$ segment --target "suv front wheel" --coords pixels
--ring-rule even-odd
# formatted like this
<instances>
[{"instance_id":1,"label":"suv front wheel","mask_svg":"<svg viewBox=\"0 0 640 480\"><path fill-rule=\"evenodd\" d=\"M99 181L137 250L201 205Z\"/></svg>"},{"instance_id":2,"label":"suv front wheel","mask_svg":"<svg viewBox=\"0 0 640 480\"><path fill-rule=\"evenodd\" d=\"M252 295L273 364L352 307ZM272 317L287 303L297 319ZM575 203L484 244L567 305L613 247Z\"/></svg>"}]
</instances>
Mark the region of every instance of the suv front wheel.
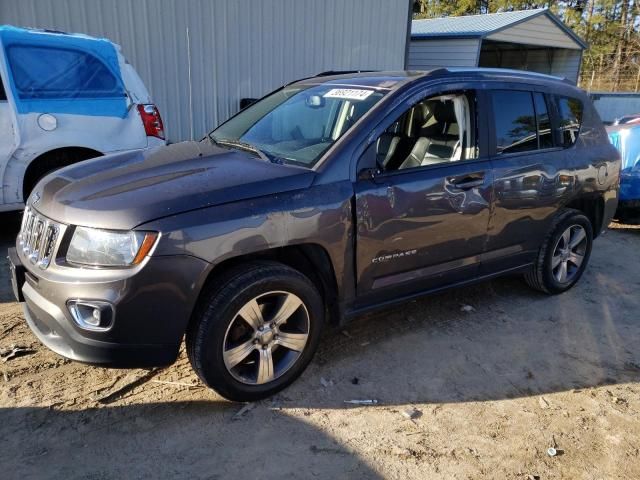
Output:
<instances>
[{"instance_id":1,"label":"suv front wheel","mask_svg":"<svg viewBox=\"0 0 640 480\"><path fill-rule=\"evenodd\" d=\"M229 272L214 288L204 295L196 311L186 337L187 351L191 364L202 381L228 399L238 401L253 401L270 396L292 383L307 366L317 348L324 319L322 299L313 283L301 273L287 266L273 262L261 262L242 266Z\"/></svg>"},{"instance_id":2,"label":"suv front wheel","mask_svg":"<svg viewBox=\"0 0 640 480\"><path fill-rule=\"evenodd\" d=\"M557 218L542 244L536 262L525 276L527 283L534 289L550 294L561 293L571 288L581 277L588 263L592 249L593 231L590 220L577 210L566 210Z\"/></svg>"}]
</instances>

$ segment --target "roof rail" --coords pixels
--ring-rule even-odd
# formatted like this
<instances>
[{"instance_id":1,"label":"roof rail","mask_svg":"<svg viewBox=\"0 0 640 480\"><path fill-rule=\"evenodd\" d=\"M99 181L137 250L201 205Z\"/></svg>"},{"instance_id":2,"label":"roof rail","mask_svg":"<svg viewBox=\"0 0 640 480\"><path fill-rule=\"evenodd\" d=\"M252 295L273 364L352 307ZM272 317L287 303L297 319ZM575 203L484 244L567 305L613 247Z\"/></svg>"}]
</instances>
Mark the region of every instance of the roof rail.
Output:
<instances>
[{"instance_id":1,"label":"roof rail","mask_svg":"<svg viewBox=\"0 0 640 480\"><path fill-rule=\"evenodd\" d=\"M334 75L347 74L359 73L376 72L381 70L332 70L326 71L311 76L293 80L284 84L283 87L290 85L297 82L314 78Z\"/></svg>"},{"instance_id":2,"label":"roof rail","mask_svg":"<svg viewBox=\"0 0 640 480\"><path fill-rule=\"evenodd\" d=\"M331 70L329 71L325 71L314 75L314 77L318 77L336 75L346 74L363 73L376 72L380 70Z\"/></svg>"}]
</instances>

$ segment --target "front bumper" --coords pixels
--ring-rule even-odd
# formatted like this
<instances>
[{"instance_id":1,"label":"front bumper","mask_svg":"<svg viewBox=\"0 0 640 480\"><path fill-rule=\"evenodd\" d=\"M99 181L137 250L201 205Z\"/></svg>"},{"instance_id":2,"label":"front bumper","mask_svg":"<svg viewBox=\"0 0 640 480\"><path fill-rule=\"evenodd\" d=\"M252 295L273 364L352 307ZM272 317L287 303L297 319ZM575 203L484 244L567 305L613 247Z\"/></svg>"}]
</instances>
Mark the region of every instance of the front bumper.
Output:
<instances>
[{"instance_id":1,"label":"front bumper","mask_svg":"<svg viewBox=\"0 0 640 480\"><path fill-rule=\"evenodd\" d=\"M179 347L199 291L199 281L209 264L199 259L187 255L151 257L132 275L128 271L121 278L109 271L105 278L100 278L100 272L78 269L78 278L73 280L68 269L62 276L54 272L55 267L42 272L23 258L19 249L8 254L13 273L24 269L24 283L20 286L20 278L16 278L18 300L23 297L25 318L32 331L44 345L64 357L83 362L121 368L137 368L168 365L176 360ZM69 299L99 300L112 303L115 313L114 325L107 331L91 331L81 328L73 319L66 305Z\"/></svg>"}]
</instances>

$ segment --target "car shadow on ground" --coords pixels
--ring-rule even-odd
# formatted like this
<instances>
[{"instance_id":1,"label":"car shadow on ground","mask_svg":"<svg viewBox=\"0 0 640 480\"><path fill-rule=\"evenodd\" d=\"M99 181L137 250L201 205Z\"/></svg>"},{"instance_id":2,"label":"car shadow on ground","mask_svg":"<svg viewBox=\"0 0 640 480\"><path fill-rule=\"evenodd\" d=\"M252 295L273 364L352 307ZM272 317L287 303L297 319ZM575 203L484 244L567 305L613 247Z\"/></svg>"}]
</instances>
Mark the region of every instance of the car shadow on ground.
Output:
<instances>
[{"instance_id":1,"label":"car shadow on ground","mask_svg":"<svg viewBox=\"0 0 640 480\"><path fill-rule=\"evenodd\" d=\"M218 402L173 402L166 403L123 406L62 412L39 408L1 409L2 431L0 458L4 472L15 478L114 479L119 478L170 478L174 479L265 478L361 478L372 479L383 478L349 449L315 427L280 411L264 409L257 415L233 419L238 407L234 404ZM7 445L18 429L35 431L29 443L21 446L19 458L5 456L16 449Z\"/></svg>"},{"instance_id":2,"label":"car shadow on ground","mask_svg":"<svg viewBox=\"0 0 640 480\"><path fill-rule=\"evenodd\" d=\"M394 408L409 405L491 401L640 381L640 324L637 320L640 303L637 263L628 260L640 244L636 229L624 228L612 230L597 241L590 265L578 286L563 295L547 296L531 291L519 278L511 277L453 290L356 320L345 327L327 330L313 364L294 385L272 398L259 403L254 412L233 421L239 405L224 401L202 389L200 394L177 394L172 402L136 403L141 398L163 398L153 392L159 385L142 385L136 396L122 399L121 405L77 410L63 410L25 406L0 409L0 452L17 452L8 446L13 432L32 427L34 435L24 454L0 461L12 472L36 473L53 458L66 458L54 476L66 478L113 478L124 476L148 477L161 470L169 477L219 478L233 474L238 478L253 478L259 470L263 479L278 476L336 478L350 472L350 478L379 478L375 468L359 459L345 444L340 445L328 434L288 412L352 409L344 400L378 400L377 408ZM196 380L183 359L169 369L187 381ZM304 457L306 472L299 472L300 463L287 460ZM152 465L141 460L146 456L157 459ZM121 465L116 461L121 455L128 460ZM16 233L4 235L1 244Z\"/></svg>"}]
</instances>

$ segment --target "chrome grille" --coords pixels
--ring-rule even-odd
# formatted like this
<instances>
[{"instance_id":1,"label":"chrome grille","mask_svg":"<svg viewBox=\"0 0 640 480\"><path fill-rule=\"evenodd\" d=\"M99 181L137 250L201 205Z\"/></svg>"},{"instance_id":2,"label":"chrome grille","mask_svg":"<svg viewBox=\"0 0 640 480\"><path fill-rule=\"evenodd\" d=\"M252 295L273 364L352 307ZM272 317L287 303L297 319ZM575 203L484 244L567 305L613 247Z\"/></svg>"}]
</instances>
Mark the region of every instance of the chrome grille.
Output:
<instances>
[{"instance_id":1,"label":"chrome grille","mask_svg":"<svg viewBox=\"0 0 640 480\"><path fill-rule=\"evenodd\" d=\"M46 269L49 265L53 254L60 229L59 224L39 214L32 207L27 207L25 210L18 239L24 254L32 264L36 264L42 269Z\"/></svg>"}]
</instances>

